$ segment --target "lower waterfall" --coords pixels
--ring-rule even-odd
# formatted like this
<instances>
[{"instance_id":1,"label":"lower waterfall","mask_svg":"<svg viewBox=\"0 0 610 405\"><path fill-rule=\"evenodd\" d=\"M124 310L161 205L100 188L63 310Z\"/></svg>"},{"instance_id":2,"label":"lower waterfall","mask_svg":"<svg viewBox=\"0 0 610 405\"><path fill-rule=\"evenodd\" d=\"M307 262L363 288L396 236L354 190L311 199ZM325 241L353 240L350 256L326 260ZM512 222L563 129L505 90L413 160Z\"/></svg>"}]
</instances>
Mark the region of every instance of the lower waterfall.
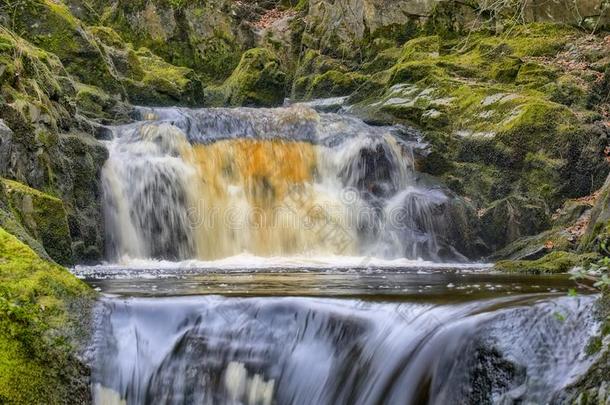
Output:
<instances>
[{"instance_id":1,"label":"lower waterfall","mask_svg":"<svg viewBox=\"0 0 610 405\"><path fill-rule=\"evenodd\" d=\"M428 303L370 303L357 301L302 298L231 299L212 296L205 298L141 298L103 303L96 347L102 360L94 374L94 392L100 404L237 404L260 405L283 404L307 405L360 404L535 403L548 403L560 389L572 382L593 361L582 353L594 321L587 313L591 310L592 298L572 299L567 297L546 302L534 298L502 298L455 305L432 305Z\"/></svg>"}]
</instances>

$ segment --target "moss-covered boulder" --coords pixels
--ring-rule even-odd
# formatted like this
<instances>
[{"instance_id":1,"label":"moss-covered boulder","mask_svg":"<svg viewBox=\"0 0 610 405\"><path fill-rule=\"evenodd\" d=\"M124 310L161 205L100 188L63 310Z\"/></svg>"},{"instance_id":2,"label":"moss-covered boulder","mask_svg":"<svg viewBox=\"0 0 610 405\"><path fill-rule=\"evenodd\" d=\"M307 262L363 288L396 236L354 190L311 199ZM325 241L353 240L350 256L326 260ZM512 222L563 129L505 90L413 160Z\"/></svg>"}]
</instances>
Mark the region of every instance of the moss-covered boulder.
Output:
<instances>
[{"instance_id":1,"label":"moss-covered boulder","mask_svg":"<svg viewBox=\"0 0 610 405\"><path fill-rule=\"evenodd\" d=\"M580 255L568 252L557 251L548 254L540 259L534 260L519 260L513 261L509 260L497 262L494 267L495 270L511 273L546 274L550 274L565 273L577 266L587 265L596 259L597 255Z\"/></svg>"},{"instance_id":2,"label":"moss-covered boulder","mask_svg":"<svg viewBox=\"0 0 610 405\"><path fill-rule=\"evenodd\" d=\"M34 46L11 31L0 27L0 80L2 84L0 91L2 98L0 105L0 116L4 121L5 125L18 132L23 132L25 136L34 137L37 131L55 131L70 126L73 121L74 109L70 102L70 98L75 94L74 86L69 74L57 56Z\"/></svg>"},{"instance_id":3,"label":"moss-covered boulder","mask_svg":"<svg viewBox=\"0 0 610 405\"><path fill-rule=\"evenodd\" d=\"M274 106L281 105L286 94L287 82L287 75L282 69L278 59L270 50L263 48L253 48L243 54L239 64L228 79L220 86L211 86L206 89L206 94L209 103L213 105L248 106Z\"/></svg>"},{"instance_id":4,"label":"moss-covered boulder","mask_svg":"<svg viewBox=\"0 0 610 405\"><path fill-rule=\"evenodd\" d=\"M16 213L21 223L31 236L40 242L50 257L58 263L65 265L73 264L72 242L66 213L63 202L56 197L48 195L17 182L4 179L0 179L4 184L11 209Z\"/></svg>"},{"instance_id":5,"label":"moss-covered boulder","mask_svg":"<svg viewBox=\"0 0 610 405\"><path fill-rule=\"evenodd\" d=\"M306 76L297 80L294 85L293 94L298 99L310 100L316 98L322 98L338 96L348 96L362 84L366 79L365 75L355 72L348 72L346 73L334 70L330 70L322 74Z\"/></svg>"},{"instance_id":6,"label":"moss-covered boulder","mask_svg":"<svg viewBox=\"0 0 610 405\"><path fill-rule=\"evenodd\" d=\"M87 322L95 295L92 290L64 269L41 259L28 247L0 227L0 402L8 404L36 404L89 403L90 399L88 369L79 358L79 353L88 339L90 327Z\"/></svg>"},{"instance_id":7,"label":"moss-covered boulder","mask_svg":"<svg viewBox=\"0 0 610 405\"><path fill-rule=\"evenodd\" d=\"M203 87L197 75L189 68L175 66L166 62L146 49L142 48L135 52L133 63L142 73L141 81L130 77L125 78L123 82L130 99L133 103L143 105L187 105L192 106L204 104L204 96Z\"/></svg>"},{"instance_id":8,"label":"moss-covered boulder","mask_svg":"<svg viewBox=\"0 0 610 405\"><path fill-rule=\"evenodd\" d=\"M98 14L97 24L112 28L136 48L145 47L172 65L188 67L194 70L208 82L219 82L225 80L238 64L242 53L253 46L254 37L252 25L264 11L266 7L273 7L272 2L261 4L250 2L237 2L230 0L193 1L189 2L159 0L143 1L117 0L112 3L102 0L94 0L89 2Z\"/></svg>"},{"instance_id":9,"label":"moss-covered boulder","mask_svg":"<svg viewBox=\"0 0 610 405\"><path fill-rule=\"evenodd\" d=\"M123 89L113 67L109 62L106 56L81 21L71 14L70 9L63 4L52 0L30 0L19 5L5 10L9 21L13 24L12 29L17 33L37 46L58 56L70 74L83 83L99 86L112 93L122 93Z\"/></svg>"},{"instance_id":10,"label":"moss-covered boulder","mask_svg":"<svg viewBox=\"0 0 610 405\"><path fill-rule=\"evenodd\" d=\"M592 210L591 218L583 238L579 247L581 251L596 251L600 249L604 250L610 247L610 175L600 190L595 204Z\"/></svg>"}]
</instances>

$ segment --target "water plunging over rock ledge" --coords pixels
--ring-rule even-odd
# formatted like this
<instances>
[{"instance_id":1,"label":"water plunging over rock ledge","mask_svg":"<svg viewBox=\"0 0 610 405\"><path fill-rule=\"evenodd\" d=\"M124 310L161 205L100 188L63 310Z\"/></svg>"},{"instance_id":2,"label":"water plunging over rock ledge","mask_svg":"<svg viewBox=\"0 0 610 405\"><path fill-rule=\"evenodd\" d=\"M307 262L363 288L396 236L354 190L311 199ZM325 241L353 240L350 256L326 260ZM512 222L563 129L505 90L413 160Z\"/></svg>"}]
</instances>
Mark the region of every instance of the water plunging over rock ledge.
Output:
<instances>
[{"instance_id":1,"label":"water plunging over rock ledge","mask_svg":"<svg viewBox=\"0 0 610 405\"><path fill-rule=\"evenodd\" d=\"M111 128L114 138L107 141L110 156L102 173L109 264L74 268L74 273L105 294L98 305L92 349L92 392L96 404L357 404L536 403L563 402L569 390L603 354L586 350L600 326L594 314L595 296L566 297L574 282L566 275L541 276L494 274L486 264L467 263L476 253L468 204L416 169L418 156L427 152L416 131L400 126L371 126L349 115L318 112L305 104L273 109L216 109L138 108L136 123Z\"/></svg>"},{"instance_id":2,"label":"water plunging over rock ledge","mask_svg":"<svg viewBox=\"0 0 610 405\"><path fill-rule=\"evenodd\" d=\"M109 259L115 260L122 257L180 260L191 259L212 260L236 255L246 252L261 256L318 255L350 255L435 260L464 260L476 251L476 243L461 236L468 232L470 211L464 202L415 170L415 155L426 151L416 131L401 127L373 127L353 117L329 113L319 113L306 106L296 105L288 108L266 109L138 109L141 122L113 128L115 138L109 142L110 157L103 171L105 211Z\"/></svg>"},{"instance_id":3,"label":"water plunging over rock ledge","mask_svg":"<svg viewBox=\"0 0 610 405\"><path fill-rule=\"evenodd\" d=\"M145 404L149 403L190 404L376 404L512 403L519 401L546 403L560 399L561 391L577 380L597 358L585 354L585 345L597 328L591 313L594 297L550 299L541 295L516 296L464 302L377 302L320 298L224 298L220 297L107 299L101 303L95 347L97 359L93 375L94 396L99 404Z\"/></svg>"}]
</instances>

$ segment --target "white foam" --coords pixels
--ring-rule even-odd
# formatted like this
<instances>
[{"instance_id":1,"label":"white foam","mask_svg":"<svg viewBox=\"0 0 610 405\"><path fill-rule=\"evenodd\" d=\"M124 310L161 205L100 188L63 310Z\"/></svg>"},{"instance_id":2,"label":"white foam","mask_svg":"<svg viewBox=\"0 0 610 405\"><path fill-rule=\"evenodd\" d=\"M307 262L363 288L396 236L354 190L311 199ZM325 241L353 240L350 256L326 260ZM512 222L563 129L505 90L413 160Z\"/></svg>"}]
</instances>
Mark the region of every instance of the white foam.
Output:
<instances>
[{"instance_id":1,"label":"white foam","mask_svg":"<svg viewBox=\"0 0 610 405\"><path fill-rule=\"evenodd\" d=\"M119 270L123 269L136 270L170 270L174 269L187 270L191 269L238 270L249 269L253 270L276 269L342 269L351 268L358 269L381 268L409 268L454 269L488 270L492 265L485 263L441 263L422 260L414 260L402 258L396 259L385 259L361 256L313 256L304 255L277 257L263 257L245 253L238 255L213 261L189 260L176 262L172 261L145 259L135 259L124 256L118 263L107 263L94 266L75 266L76 272L88 271Z\"/></svg>"}]
</instances>

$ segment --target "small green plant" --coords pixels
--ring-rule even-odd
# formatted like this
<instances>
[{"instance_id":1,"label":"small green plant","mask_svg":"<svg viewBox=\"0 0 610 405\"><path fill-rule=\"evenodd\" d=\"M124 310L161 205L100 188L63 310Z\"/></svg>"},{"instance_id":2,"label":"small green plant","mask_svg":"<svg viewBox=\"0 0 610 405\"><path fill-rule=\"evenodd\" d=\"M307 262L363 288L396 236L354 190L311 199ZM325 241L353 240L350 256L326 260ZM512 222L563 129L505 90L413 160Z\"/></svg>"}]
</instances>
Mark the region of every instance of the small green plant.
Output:
<instances>
[{"instance_id":1,"label":"small green plant","mask_svg":"<svg viewBox=\"0 0 610 405\"><path fill-rule=\"evenodd\" d=\"M577 281L581 281L586 280L593 283L593 288L605 292L610 291L610 251L608 248L608 241L602 241L599 246L599 250L604 256L595 262L591 263L586 267L580 269L573 274L571 278Z\"/></svg>"}]
</instances>

